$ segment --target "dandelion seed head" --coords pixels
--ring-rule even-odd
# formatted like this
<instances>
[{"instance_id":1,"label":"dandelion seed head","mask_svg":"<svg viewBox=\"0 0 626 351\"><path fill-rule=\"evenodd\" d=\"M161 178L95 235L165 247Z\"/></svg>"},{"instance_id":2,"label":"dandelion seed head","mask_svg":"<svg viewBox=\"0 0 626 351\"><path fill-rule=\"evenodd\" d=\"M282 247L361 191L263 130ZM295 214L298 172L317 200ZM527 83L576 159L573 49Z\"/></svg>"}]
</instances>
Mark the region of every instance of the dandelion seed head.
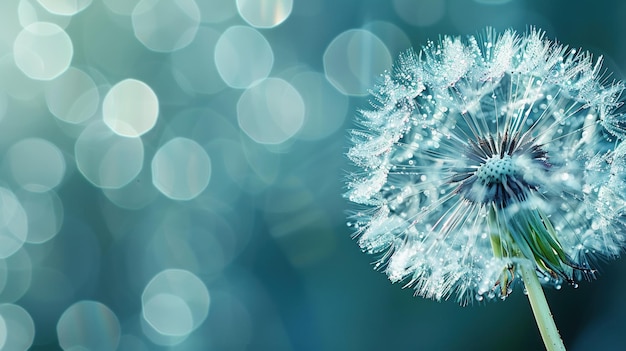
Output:
<instances>
[{"instance_id":1,"label":"dandelion seed head","mask_svg":"<svg viewBox=\"0 0 626 351\"><path fill-rule=\"evenodd\" d=\"M353 144L347 154L357 170L348 178L346 198L360 208L350 218L363 251L379 256L375 266L384 271L392 281L414 288L417 295L440 300L455 296L460 303L506 298L519 280L518 265L533 264L544 285L559 286L595 276L597 259L616 258L624 248L626 228L626 146L621 142L626 136L626 119L619 111L624 84L619 81L608 83L601 70L602 59L548 40L543 32L533 29L521 36L510 30L500 34L490 29L469 38L443 37L439 43L428 42L419 53L411 50L400 56L394 68L382 75L380 84L372 89L372 108L360 111L360 128L351 132Z\"/></svg>"}]
</instances>

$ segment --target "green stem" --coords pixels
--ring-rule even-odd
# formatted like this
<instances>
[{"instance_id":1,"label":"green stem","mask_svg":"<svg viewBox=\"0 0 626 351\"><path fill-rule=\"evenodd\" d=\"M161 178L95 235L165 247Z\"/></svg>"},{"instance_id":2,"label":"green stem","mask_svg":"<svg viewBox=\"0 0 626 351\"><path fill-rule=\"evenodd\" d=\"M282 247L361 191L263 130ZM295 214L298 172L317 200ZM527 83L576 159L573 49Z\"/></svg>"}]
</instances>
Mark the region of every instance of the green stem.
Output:
<instances>
[{"instance_id":1,"label":"green stem","mask_svg":"<svg viewBox=\"0 0 626 351\"><path fill-rule=\"evenodd\" d=\"M558 331L548 305L541 285L533 268L526 264L519 264L518 267L520 268L522 277L525 285L532 310L544 343L546 347L547 351L564 351L566 350Z\"/></svg>"}]
</instances>

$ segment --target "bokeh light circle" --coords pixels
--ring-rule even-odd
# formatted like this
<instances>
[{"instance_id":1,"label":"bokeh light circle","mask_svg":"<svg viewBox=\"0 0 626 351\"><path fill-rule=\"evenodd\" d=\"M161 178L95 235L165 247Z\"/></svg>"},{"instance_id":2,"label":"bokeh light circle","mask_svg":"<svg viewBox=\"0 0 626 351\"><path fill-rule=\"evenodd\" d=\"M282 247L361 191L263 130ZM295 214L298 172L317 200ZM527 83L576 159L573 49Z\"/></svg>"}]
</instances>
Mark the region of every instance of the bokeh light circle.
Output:
<instances>
[{"instance_id":1,"label":"bokeh light circle","mask_svg":"<svg viewBox=\"0 0 626 351\"><path fill-rule=\"evenodd\" d=\"M218 72L227 85L234 88L247 88L255 82L268 77L274 62L274 55L270 45L263 35L256 30L252 28L244 26L232 26L222 33L216 44L215 51L215 62Z\"/></svg>"},{"instance_id":2,"label":"bokeh light circle","mask_svg":"<svg viewBox=\"0 0 626 351\"><path fill-rule=\"evenodd\" d=\"M277 26L286 20L291 13L293 5L293 0L268 0L264 1L254 0L236 0L236 2L239 13L244 20L254 27L261 28L269 28Z\"/></svg>"},{"instance_id":3,"label":"bokeh light circle","mask_svg":"<svg viewBox=\"0 0 626 351\"><path fill-rule=\"evenodd\" d=\"M369 31L360 29L351 29L340 34L328 45L323 56L324 69L327 78L335 88L344 94L365 96L375 83L381 73L391 68L392 60L388 48L380 39Z\"/></svg>"},{"instance_id":4,"label":"bokeh light circle","mask_svg":"<svg viewBox=\"0 0 626 351\"><path fill-rule=\"evenodd\" d=\"M376 20L366 23L363 27L363 29L368 30L379 38L387 47L393 58L397 58L400 54L405 52L411 48L411 41L406 32L399 27L397 25L387 21Z\"/></svg>"},{"instance_id":5,"label":"bokeh light circle","mask_svg":"<svg viewBox=\"0 0 626 351\"><path fill-rule=\"evenodd\" d=\"M187 270L175 269L167 269L157 274L146 286L142 294L142 308L144 320L155 330L163 335L181 337L189 334L204 322L209 311L210 299L209 293L204 283L195 275Z\"/></svg>"},{"instance_id":6,"label":"bokeh light circle","mask_svg":"<svg viewBox=\"0 0 626 351\"><path fill-rule=\"evenodd\" d=\"M92 2L92 0L37 0L43 7L51 13L64 16L71 16L76 14L82 11L88 7Z\"/></svg>"},{"instance_id":7,"label":"bokeh light circle","mask_svg":"<svg viewBox=\"0 0 626 351\"><path fill-rule=\"evenodd\" d=\"M154 127L157 121L159 110L159 102L155 93L148 85L141 81L133 79L126 79L113 86L106 95L103 102L102 110L104 122L116 133L122 136L134 137L142 135Z\"/></svg>"},{"instance_id":8,"label":"bokeh light circle","mask_svg":"<svg viewBox=\"0 0 626 351\"><path fill-rule=\"evenodd\" d=\"M71 21L72 16L63 16L51 13L36 0L19 0L17 11L19 22L22 28L36 22L49 22L58 25L62 28L67 28L67 27Z\"/></svg>"},{"instance_id":9,"label":"bokeh light circle","mask_svg":"<svg viewBox=\"0 0 626 351\"><path fill-rule=\"evenodd\" d=\"M115 350L118 346L121 334L120 324L117 317L114 312L105 305L99 302L83 300L75 303L65 310L61 316L57 324L57 334L60 346L65 350L77 348L83 348L92 351L103 350L101 351Z\"/></svg>"},{"instance_id":10,"label":"bokeh light circle","mask_svg":"<svg viewBox=\"0 0 626 351\"><path fill-rule=\"evenodd\" d=\"M291 79L290 83L300 92L306 106L304 124L297 134L297 138L305 140L318 140L327 137L341 128L345 120L347 114L349 103L349 98L336 90L325 78L323 74L310 71L298 74Z\"/></svg>"},{"instance_id":11,"label":"bokeh light circle","mask_svg":"<svg viewBox=\"0 0 626 351\"><path fill-rule=\"evenodd\" d=\"M62 226L64 218L64 209L62 201L54 191L50 191L39 193L35 193L27 191L22 191L15 193L27 214L28 224L28 234L26 239L26 243L39 244L46 242L56 236L60 230Z\"/></svg>"},{"instance_id":12,"label":"bokeh light circle","mask_svg":"<svg viewBox=\"0 0 626 351\"><path fill-rule=\"evenodd\" d=\"M166 196L175 200L189 200L194 198L200 194L207 186L209 182L211 173L211 162L209 157L205 150L196 142L190 139L179 137L171 140L159 148L152 161L152 177L155 187Z\"/></svg>"},{"instance_id":13,"label":"bokeh light circle","mask_svg":"<svg viewBox=\"0 0 626 351\"><path fill-rule=\"evenodd\" d=\"M132 25L136 38L149 49L158 52L171 52L182 48L190 44L194 38L198 29L200 22L200 12L195 0L141 0L134 8L132 14Z\"/></svg>"},{"instance_id":14,"label":"bokeh light circle","mask_svg":"<svg viewBox=\"0 0 626 351\"><path fill-rule=\"evenodd\" d=\"M189 339L190 334L186 334L181 336L177 336L164 334L155 329L155 327L151 324L144 318L140 318L140 325L143 336L155 345L164 346L168 349L175 349L179 345Z\"/></svg>"},{"instance_id":15,"label":"bokeh light circle","mask_svg":"<svg viewBox=\"0 0 626 351\"><path fill-rule=\"evenodd\" d=\"M73 55L73 47L71 39L68 35L62 28L55 24L46 22L36 22L29 25L22 30L15 39L13 48L15 63L24 74L33 79L40 80L50 80L55 78L64 72L69 68Z\"/></svg>"},{"instance_id":16,"label":"bokeh light circle","mask_svg":"<svg viewBox=\"0 0 626 351\"><path fill-rule=\"evenodd\" d=\"M0 349L4 351L24 351L29 349L33 344L35 333L35 326L32 318L26 310L20 306L13 304L6 303L0 305L0 317L3 318L6 335L3 336L4 340L3 346Z\"/></svg>"},{"instance_id":17,"label":"bokeh light circle","mask_svg":"<svg viewBox=\"0 0 626 351\"><path fill-rule=\"evenodd\" d=\"M237 104L237 116L240 128L254 141L264 144L280 144L294 136L301 127L304 121L305 107L304 102L299 92L290 84L283 79L275 78L268 78L246 90L241 96Z\"/></svg>"},{"instance_id":18,"label":"bokeh light circle","mask_svg":"<svg viewBox=\"0 0 626 351\"><path fill-rule=\"evenodd\" d=\"M20 141L11 146L6 155L13 176L17 183L24 189L35 192L45 192L59 185L65 175L66 165L64 157L58 147L46 140L38 138L28 138Z\"/></svg>"},{"instance_id":19,"label":"bokeh light circle","mask_svg":"<svg viewBox=\"0 0 626 351\"><path fill-rule=\"evenodd\" d=\"M12 255L22 247L26 239L28 231L28 224L26 212L14 193L7 189L0 187L0 259L4 259Z\"/></svg>"},{"instance_id":20,"label":"bokeh light circle","mask_svg":"<svg viewBox=\"0 0 626 351\"><path fill-rule=\"evenodd\" d=\"M48 108L53 115L59 119L67 123L78 124L83 122L94 116L98 108L100 101L100 95L97 86L91 77L80 69L70 67L67 71L47 84L45 88L45 98Z\"/></svg>"},{"instance_id":21,"label":"bokeh light circle","mask_svg":"<svg viewBox=\"0 0 626 351\"><path fill-rule=\"evenodd\" d=\"M163 293L159 293L151 297L143 305L144 317L156 331L164 335L171 336L183 336L189 334L193 327L193 316L191 311L185 300L176 295Z\"/></svg>"},{"instance_id":22,"label":"bokeh light circle","mask_svg":"<svg viewBox=\"0 0 626 351\"><path fill-rule=\"evenodd\" d=\"M76 141L75 148L76 163L80 172L93 184L102 188L119 188L125 186L137 176L143 167L144 153L144 147L141 138L136 138L123 137L116 134L103 122L98 120L93 122L85 128Z\"/></svg>"}]
</instances>

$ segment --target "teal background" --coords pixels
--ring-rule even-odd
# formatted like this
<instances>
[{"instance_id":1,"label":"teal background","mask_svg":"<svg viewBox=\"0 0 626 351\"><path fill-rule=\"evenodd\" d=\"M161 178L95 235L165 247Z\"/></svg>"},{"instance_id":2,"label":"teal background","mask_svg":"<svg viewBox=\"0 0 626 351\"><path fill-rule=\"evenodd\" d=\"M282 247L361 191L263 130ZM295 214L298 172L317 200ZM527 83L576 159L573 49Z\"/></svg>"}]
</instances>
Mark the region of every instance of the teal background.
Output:
<instances>
[{"instance_id":1,"label":"teal background","mask_svg":"<svg viewBox=\"0 0 626 351\"><path fill-rule=\"evenodd\" d=\"M345 176L351 168L344 155L349 145L347 130L354 127L356 110L368 107L367 96L345 96L335 90L332 94L348 104L339 126L322 137L307 138L298 133L276 146L255 142L238 124L237 103L244 90L224 85L214 93L194 93L179 85L172 73L172 53L151 51L135 38L129 17L115 14L99 0L94 0L90 6L73 17L66 28L74 46L73 65L97 76L103 98L110 85L130 77L147 83L159 97L159 118L154 128L141 136L145 149L145 165L135 182L152 189L144 206L127 210L115 204L79 172L74 155L75 142L84 125L72 126L57 121L49 110L41 92L26 100L9 96L7 114L0 123L0 155L4 155L13 143L28 137L38 137L50 141L62 151L68 168L56 192L63 205L63 224L57 236L42 244L25 244L21 250L30 257L32 276L22 297L9 301L26 309L36 325L32 350L59 350L56 327L61 314L76 301L97 300L110 308L118 319L122 335L119 350L300 350L543 350L543 346L525 295L518 289L506 300L462 307L453 301L436 302L413 296L413 291L389 282L384 274L373 270L372 257L360 251L344 218L351 205L342 198ZM626 70L625 4L618 1L494 1L444 0L441 18L425 27L406 23L388 0L295 0L290 17L274 28L257 28L273 48L274 62L270 75L290 81L298 72L324 72L323 55L334 38L348 29L366 28L373 21L384 21L397 26L415 48L444 35L474 35L490 25L499 31L510 28L523 33L533 25L546 31L546 37L603 56L611 78L624 79ZM584 282L576 289L565 285L560 291L546 289L546 294L568 350L626 350L623 331L626 326L626 265L620 260L600 263L598 281ZM211 299L207 319L182 342L167 347L154 342L142 331L142 291L153 276L167 268L181 268L192 272L205 284ZM175 201L153 189L150 171L150 159L165 142L180 135L201 144L211 160L211 178L206 189L190 201ZM220 33L235 25L248 26L232 4L233 14L221 21L199 24ZM403 36L380 37L394 59L404 48ZM2 185L17 192L19 187L4 163ZM9 89L12 82L0 70L0 89ZM16 9L17 0L3 0L4 9ZM64 274L62 279L48 273L52 270ZM381 72L363 70L374 78ZM318 105L334 100L320 99Z\"/></svg>"}]
</instances>

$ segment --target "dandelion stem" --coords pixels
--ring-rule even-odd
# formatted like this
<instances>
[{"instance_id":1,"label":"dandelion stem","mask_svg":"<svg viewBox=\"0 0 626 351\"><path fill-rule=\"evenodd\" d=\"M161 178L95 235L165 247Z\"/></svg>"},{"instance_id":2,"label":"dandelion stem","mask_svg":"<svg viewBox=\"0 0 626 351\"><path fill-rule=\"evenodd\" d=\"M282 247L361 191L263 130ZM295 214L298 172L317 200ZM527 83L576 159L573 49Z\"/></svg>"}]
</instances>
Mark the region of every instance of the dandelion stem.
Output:
<instances>
[{"instance_id":1,"label":"dandelion stem","mask_svg":"<svg viewBox=\"0 0 626 351\"><path fill-rule=\"evenodd\" d=\"M542 287L533 268L525 264L520 264L519 266L527 292L531 307L541 335L547 351L564 351L566 350L558 331L544 294Z\"/></svg>"}]
</instances>

